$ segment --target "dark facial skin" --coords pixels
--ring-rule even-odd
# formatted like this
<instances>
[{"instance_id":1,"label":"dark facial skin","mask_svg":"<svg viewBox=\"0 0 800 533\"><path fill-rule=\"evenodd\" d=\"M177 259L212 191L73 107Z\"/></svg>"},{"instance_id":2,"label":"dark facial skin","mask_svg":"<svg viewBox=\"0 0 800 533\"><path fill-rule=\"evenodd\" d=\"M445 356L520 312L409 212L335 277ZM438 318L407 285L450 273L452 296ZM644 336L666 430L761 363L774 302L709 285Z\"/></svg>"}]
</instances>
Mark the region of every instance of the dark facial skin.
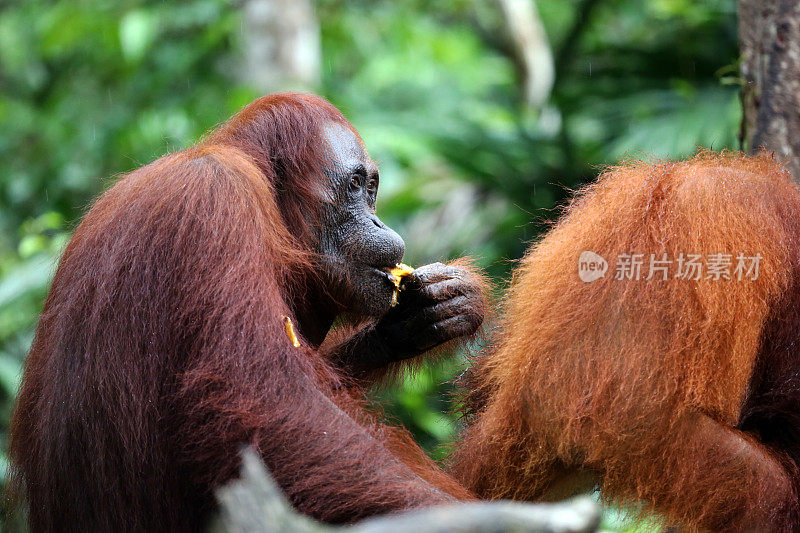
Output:
<instances>
[{"instance_id":1,"label":"dark facial skin","mask_svg":"<svg viewBox=\"0 0 800 533\"><path fill-rule=\"evenodd\" d=\"M367 153L359 138L348 128L339 124L333 124L324 129L324 137L329 145L331 163L327 172L332 188L325 193L329 201L324 204L322 232L319 236L319 251L327 281L345 310L368 316L379 316L388 311L393 289L387 271L402 260L405 248L402 238L376 216L375 209L380 179L377 166Z\"/></svg>"},{"instance_id":2,"label":"dark facial skin","mask_svg":"<svg viewBox=\"0 0 800 533\"><path fill-rule=\"evenodd\" d=\"M381 222L375 213L379 181L378 167L369 156L358 136L345 126L333 122L323 129L321 137L328 144L329 164L326 172L330 185L320 193L324 200L323 216L317 231L320 285L311 288L313 304L295 310L301 332L306 340L316 347L321 344L337 315L346 312L363 318L373 317L372 321L350 339L328 350L327 356L354 375L363 375L394 362L414 357L451 340L474 333L483 322L484 302L480 284L467 270L436 263L420 267L403 281L405 289L400 295L397 306L392 309L391 301L394 290L388 271L402 260L405 246L400 236Z\"/></svg>"}]
</instances>

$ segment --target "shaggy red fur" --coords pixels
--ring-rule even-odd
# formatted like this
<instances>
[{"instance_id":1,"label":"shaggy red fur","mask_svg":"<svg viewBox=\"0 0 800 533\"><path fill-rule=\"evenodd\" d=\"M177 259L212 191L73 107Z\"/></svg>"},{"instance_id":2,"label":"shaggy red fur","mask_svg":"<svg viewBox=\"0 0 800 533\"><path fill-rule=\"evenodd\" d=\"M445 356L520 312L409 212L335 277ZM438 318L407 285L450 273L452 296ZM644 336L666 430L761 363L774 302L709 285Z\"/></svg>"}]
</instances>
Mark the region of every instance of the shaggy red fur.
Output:
<instances>
[{"instance_id":1,"label":"shaggy red fur","mask_svg":"<svg viewBox=\"0 0 800 533\"><path fill-rule=\"evenodd\" d=\"M314 96L285 94L260 98L194 148L166 156L121 178L86 214L61 259L29 356L11 430L12 487L29 505L32 531L198 531L214 507L213 489L238 473L240 445L253 444L297 509L325 521L340 522L402 509L472 496L433 464L404 430L387 426L365 409L361 391L303 339L300 350L291 346L281 317L292 316L292 303L306 294L305 286L316 281L307 228L314 223L323 179L320 127L331 120L353 128L331 104Z\"/></svg>"},{"instance_id":2,"label":"shaggy red fur","mask_svg":"<svg viewBox=\"0 0 800 533\"><path fill-rule=\"evenodd\" d=\"M473 377L477 412L456 453L453 474L481 497L532 500L560 498L599 483L604 499L664 513L673 525L718 531L797 531L800 450L800 192L786 171L768 156L703 153L686 162L632 163L610 169L576 196L557 225L531 249L515 274L497 347L478 364ZM675 263L669 278L615 280L614 262L620 253L676 259L682 254L761 254L758 279L687 280L676 277ZM578 279L578 261L582 251L592 251L609 260L609 272L589 284Z\"/></svg>"}]
</instances>

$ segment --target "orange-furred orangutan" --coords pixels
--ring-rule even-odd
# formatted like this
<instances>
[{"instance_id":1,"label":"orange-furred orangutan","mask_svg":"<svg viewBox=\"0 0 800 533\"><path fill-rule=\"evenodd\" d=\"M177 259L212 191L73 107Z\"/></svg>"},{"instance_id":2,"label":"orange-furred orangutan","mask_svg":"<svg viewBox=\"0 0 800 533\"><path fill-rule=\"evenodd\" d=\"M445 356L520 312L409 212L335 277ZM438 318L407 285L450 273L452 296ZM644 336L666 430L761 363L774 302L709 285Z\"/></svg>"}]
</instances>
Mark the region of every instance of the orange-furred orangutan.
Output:
<instances>
[{"instance_id":1,"label":"orange-furred orangutan","mask_svg":"<svg viewBox=\"0 0 800 533\"><path fill-rule=\"evenodd\" d=\"M767 154L753 157L705 152L686 162L632 163L610 169L573 199L560 221L529 252L513 278L504 323L494 349L474 368L472 395L474 416L454 459L455 476L481 497L543 500L564 497L598 484L606 500L664 515L669 524L692 530L733 531L799 531L798 506L800 447L800 192L786 171Z\"/></svg>"},{"instance_id":2,"label":"orange-furred orangutan","mask_svg":"<svg viewBox=\"0 0 800 533\"><path fill-rule=\"evenodd\" d=\"M282 93L258 98L194 146L163 157L120 178L86 213L60 260L27 361L10 431L11 495L28 504L31 532L202 532L216 509L215 490L238 474L242 444L254 447L296 510L326 522L351 522L368 516L473 498L431 461L404 429L386 423L366 402L368 383L441 347L476 333L485 309L481 279L466 265L425 264L403 279L404 289L392 307L397 285L392 273L404 255L404 241L376 216L380 175L356 130L332 104L314 95ZM350 317L362 326L345 337L333 323Z\"/></svg>"}]
</instances>

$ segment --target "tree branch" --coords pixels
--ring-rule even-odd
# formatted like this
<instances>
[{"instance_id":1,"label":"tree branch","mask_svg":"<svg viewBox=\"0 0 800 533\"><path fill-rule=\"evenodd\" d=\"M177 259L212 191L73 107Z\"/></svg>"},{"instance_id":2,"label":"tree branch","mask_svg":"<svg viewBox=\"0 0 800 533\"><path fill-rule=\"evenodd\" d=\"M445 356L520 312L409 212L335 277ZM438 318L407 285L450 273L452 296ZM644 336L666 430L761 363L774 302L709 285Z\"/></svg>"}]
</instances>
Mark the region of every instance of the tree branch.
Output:
<instances>
[{"instance_id":1,"label":"tree branch","mask_svg":"<svg viewBox=\"0 0 800 533\"><path fill-rule=\"evenodd\" d=\"M370 519L345 528L324 525L294 511L272 479L257 453L252 448L243 451L242 473L241 478L218 490L217 495L220 505L220 515L210 530L214 533L266 533L290 531L298 533L330 533L335 531L349 533L449 533L487 531L497 533L505 531L524 533L586 533L596 531L600 521L599 507L588 498L581 498L558 504L527 504L503 501L459 504L434 507Z\"/></svg>"}]
</instances>

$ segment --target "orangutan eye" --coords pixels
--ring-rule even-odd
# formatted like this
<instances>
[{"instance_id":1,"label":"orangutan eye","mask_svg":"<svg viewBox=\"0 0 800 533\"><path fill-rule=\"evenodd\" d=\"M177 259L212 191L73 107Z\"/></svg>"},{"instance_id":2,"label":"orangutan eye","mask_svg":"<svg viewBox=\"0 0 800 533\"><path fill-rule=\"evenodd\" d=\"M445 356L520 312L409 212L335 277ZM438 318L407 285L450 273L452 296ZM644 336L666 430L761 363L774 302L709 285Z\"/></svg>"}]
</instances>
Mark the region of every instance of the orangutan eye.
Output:
<instances>
[{"instance_id":1,"label":"orangutan eye","mask_svg":"<svg viewBox=\"0 0 800 533\"><path fill-rule=\"evenodd\" d=\"M361 186L359 176L357 175L352 175L350 181L350 188L354 190L358 189Z\"/></svg>"},{"instance_id":2,"label":"orangutan eye","mask_svg":"<svg viewBox=\"0 0 800 533\"><path fill-rule=\"evenodd\" d=\"M378 179L376 178L372 178L368 181L366 189L371 193L376 193L378 188Z\"/></svg>"}]
</instances>

